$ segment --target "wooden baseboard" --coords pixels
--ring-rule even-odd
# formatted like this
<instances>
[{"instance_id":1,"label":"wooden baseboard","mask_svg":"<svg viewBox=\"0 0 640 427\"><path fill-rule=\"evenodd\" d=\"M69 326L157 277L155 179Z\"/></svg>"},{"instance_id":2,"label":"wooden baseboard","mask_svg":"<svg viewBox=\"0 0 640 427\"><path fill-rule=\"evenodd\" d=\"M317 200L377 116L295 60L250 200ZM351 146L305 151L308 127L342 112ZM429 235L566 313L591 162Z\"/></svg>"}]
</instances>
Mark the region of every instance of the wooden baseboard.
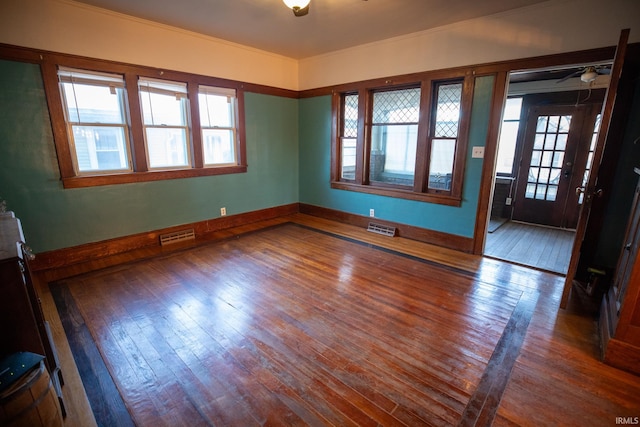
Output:
<instances>
[{"instance_id":1,"label":"wooden baseboard","mask_svg":"<svg viewBox=\"0 0 640 427\"><path fill-rule=\"evenodd\" d=\"M384 225L395 227L399 236L406 238L431 244L468 253L473 253L473 239L451 234L421 228L409 225L382 220L375 218L375 222ZM368 217L302 203L300 203L300 212L306 214L340 222L360 227L366 228L372 219Z\"/></svg>"},{"instance_id":2,"label":"wooden baseboard","mask_svg":"<svg viewBox=\"0 0 640 427\"><path fill-rule=\"evenodd\" d=\"M618 340L616 338L612 338L607 342L604 354L604 362L609 365L640 375L640 348Z\"/></svg>"},{"instance_id":3,"label":"wooden baseboard","mask_svg":"<svg viewBox=\"0 0 640 427\"><path fill-rule=\"evenodd\" d=\"M299 212L364 228L368 226L370 218L326 208L305 204L294 203L281 206L187 224L96 242L50 251L37 254L31 265L32 270L39 274L61 270L77 265L115 257L119 255L138 250L155 249L160 247L160 235L193 228L197 241L207 241L220 231L253 223L291 215ZM456 250L471 253L473 248L473 239L397 223L375 219L378 223L396 227L399 236ZM58 274L44 274L43 277L57 278L64 277L65 272ZM109 263L117 263L117 259Z\"/></svg>"},{"instance_id":4,"label":"wooden baseboard","mask_svg":"<svg viewBox=\"0 0 640 427\"><path fill-rule=\"evenodd\" d=\"M43 272L48 270L64 268L74 265L112 256L135 250L160 246L160 235L193 228L197 240L207 240L207 236L222 230L256 222L293 214L299 212L299 207L298 203L275 207L192 223L179 225L167 228L91 243L46 252L38 253L30 265L34 272Z\"/></svg>"}]
</instances>

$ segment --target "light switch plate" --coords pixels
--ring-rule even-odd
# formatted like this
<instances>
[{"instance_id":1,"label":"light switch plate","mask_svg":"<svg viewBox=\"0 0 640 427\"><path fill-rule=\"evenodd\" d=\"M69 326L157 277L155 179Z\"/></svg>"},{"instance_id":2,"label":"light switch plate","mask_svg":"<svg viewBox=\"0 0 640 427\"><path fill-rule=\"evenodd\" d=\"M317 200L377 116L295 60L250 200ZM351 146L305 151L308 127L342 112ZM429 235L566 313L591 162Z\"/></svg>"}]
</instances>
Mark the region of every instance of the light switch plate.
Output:
<instances>
[{"instance_id":1,"label":"light switch plate","mask_svg":"<svg viewBox=\"0 0 640 427\"><path fill-rule=\"evenodd\" d=\"M472 158L483 158L484 156L484 147L480 146L474 146L472 149Z\"/></svg>"}]
</instances>

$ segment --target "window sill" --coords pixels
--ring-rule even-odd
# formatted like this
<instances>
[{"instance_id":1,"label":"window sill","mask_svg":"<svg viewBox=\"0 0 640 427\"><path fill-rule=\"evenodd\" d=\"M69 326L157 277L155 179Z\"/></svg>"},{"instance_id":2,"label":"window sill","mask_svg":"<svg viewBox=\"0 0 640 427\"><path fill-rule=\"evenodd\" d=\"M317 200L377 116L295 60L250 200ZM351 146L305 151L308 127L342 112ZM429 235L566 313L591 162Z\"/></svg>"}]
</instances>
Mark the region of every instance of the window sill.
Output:
<instances>
[{"instance_id":1,"label":"window sill","mask_svg":"<svg viewBox=\"0 0 640 427\"><path fill-rule=\"evenodd\" d=\"M397 198L413 200L450 206L459 207L461 206L462 199L445 194L429 193L417 193L410 190L405 190L393 188L384 188L367 185L368 186L345 182L333 181L331 184L331 188L336 189L359 192Z\"/></svg>"},{"instance_id":2,"label":"window sill","mask_svg":"<svg viewBox=\"0 0 640 427\"><path fill-rule=\"evenodd\" d=\"M67 189L72 188L80 188L98 186L122 184L153 181L188 178L239 173L246 173L247 169L246 164L241 166L219 167L174 170L166 171L135 172L131 173L96 175L87 175L62 178L63 187Z\"/></svg>"}]
</instances>

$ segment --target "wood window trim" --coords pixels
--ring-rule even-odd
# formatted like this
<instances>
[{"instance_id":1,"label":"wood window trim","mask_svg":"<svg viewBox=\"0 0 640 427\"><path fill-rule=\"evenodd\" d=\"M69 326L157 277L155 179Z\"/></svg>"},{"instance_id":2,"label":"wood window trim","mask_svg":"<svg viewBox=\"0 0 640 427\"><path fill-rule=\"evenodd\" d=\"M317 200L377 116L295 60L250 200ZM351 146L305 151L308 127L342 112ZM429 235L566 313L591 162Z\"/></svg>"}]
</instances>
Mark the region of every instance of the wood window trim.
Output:
<instances>
[{"instance_id":1,"label":"wood window trim","mask_svg":"<svg viewBox=\"0 0 640 427\"><path fill-rule=\"evenodd\" d=\"M367 87L359 86L351 88L345 87L340 92L334 91L332 96L331 167L331 188L426 202L458 207L462 205L462 196L464 173L467 156L471 110L476 77L470 69L458 69L447 73L439 72L426 75L420 82L403 82L399 84L387 80L383 86ZM379 183L371 184L369 178L370 127L373 93L380 90L392 90L420 86L422 88L418 134L418 144L416 154L416 166L413 188L402 188L396 185L387 185ZM433 99L435 86L457 81L462 83L461 113L452 174L452 188L448 192L428 188L428 173L431 132L433 118L433 107L437 101ZM341 127L343 122L342 109L344 95L357 93L359 97L358 132L356 147L356 171L354 180L344 180L341 175Z\"/></svg>"},{"instance_id":2,"label":"wood window trim","mask_svg":"<svg viewBox=\"0 0 640 427\"><path fill-rule=\"evenodd\" d=\"M241 173L247 173L246 140L244 109L244 87L240 82L174 71L160 70L145 67L60 55L41 56L40 64L47 103L51 120L52 130L63 188L76 188L153 181ZM74 167L58 78L58 66L95 71L116 73L124 76L127 98L130 132L132 163L133 171L111 173L77 174ZM187 83L190 114L190 136L192 156L192 164L189 168L150 171L147 158L138 87L139 77L159 78ZM236 114L237 132L236 148L237 152L237 165L203 166L203 159L199 117L198 90L200 85L230 88L235 89L237 106Z\"/></svg>"}]
</instances>

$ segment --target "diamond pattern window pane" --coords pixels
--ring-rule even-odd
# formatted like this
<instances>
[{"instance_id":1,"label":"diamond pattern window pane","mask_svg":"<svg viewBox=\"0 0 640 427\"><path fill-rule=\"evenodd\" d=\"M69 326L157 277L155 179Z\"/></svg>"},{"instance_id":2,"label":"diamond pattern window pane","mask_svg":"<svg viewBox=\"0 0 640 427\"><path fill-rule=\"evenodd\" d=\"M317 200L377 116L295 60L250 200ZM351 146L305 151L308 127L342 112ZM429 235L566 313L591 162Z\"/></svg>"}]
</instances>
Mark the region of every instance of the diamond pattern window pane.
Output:
<instances>
[{"instance_id":1,"label":"diamond pattern window pane","mask_svg":"<svg viewBox=\"0 0 640 427\"><path fill-rule=\"evenodd\" d=\"M462 88L462 83L457 83L453 84L441 85L438 88L437 110L436 114L435 137L456 138L458 133L461 106Z\"/></svg>"},{"instance_id":2,"label":"diamond pattern window pane","mask_svg":"<svg viewBox=\"0 0 640 427\"><path fill-rule=\"evenodd\" d=\"M358 120L358 94L350 94L344 96L344 104L343 113L344 121L343 136L349 138L357 138Z\"/></svg>"},{"instance_id":3,"label":"diamond pattern window pane","mask_svg":"<svg viewBox=\"0 0 640 427\"><path fill-rule=\"evenodd\" d=\"M374 93L373 100L373 124L396 124L417 123L419 119L420 93L420 88L411 88L391 91L379 92Z\"/></svg>"}]
</instances>

